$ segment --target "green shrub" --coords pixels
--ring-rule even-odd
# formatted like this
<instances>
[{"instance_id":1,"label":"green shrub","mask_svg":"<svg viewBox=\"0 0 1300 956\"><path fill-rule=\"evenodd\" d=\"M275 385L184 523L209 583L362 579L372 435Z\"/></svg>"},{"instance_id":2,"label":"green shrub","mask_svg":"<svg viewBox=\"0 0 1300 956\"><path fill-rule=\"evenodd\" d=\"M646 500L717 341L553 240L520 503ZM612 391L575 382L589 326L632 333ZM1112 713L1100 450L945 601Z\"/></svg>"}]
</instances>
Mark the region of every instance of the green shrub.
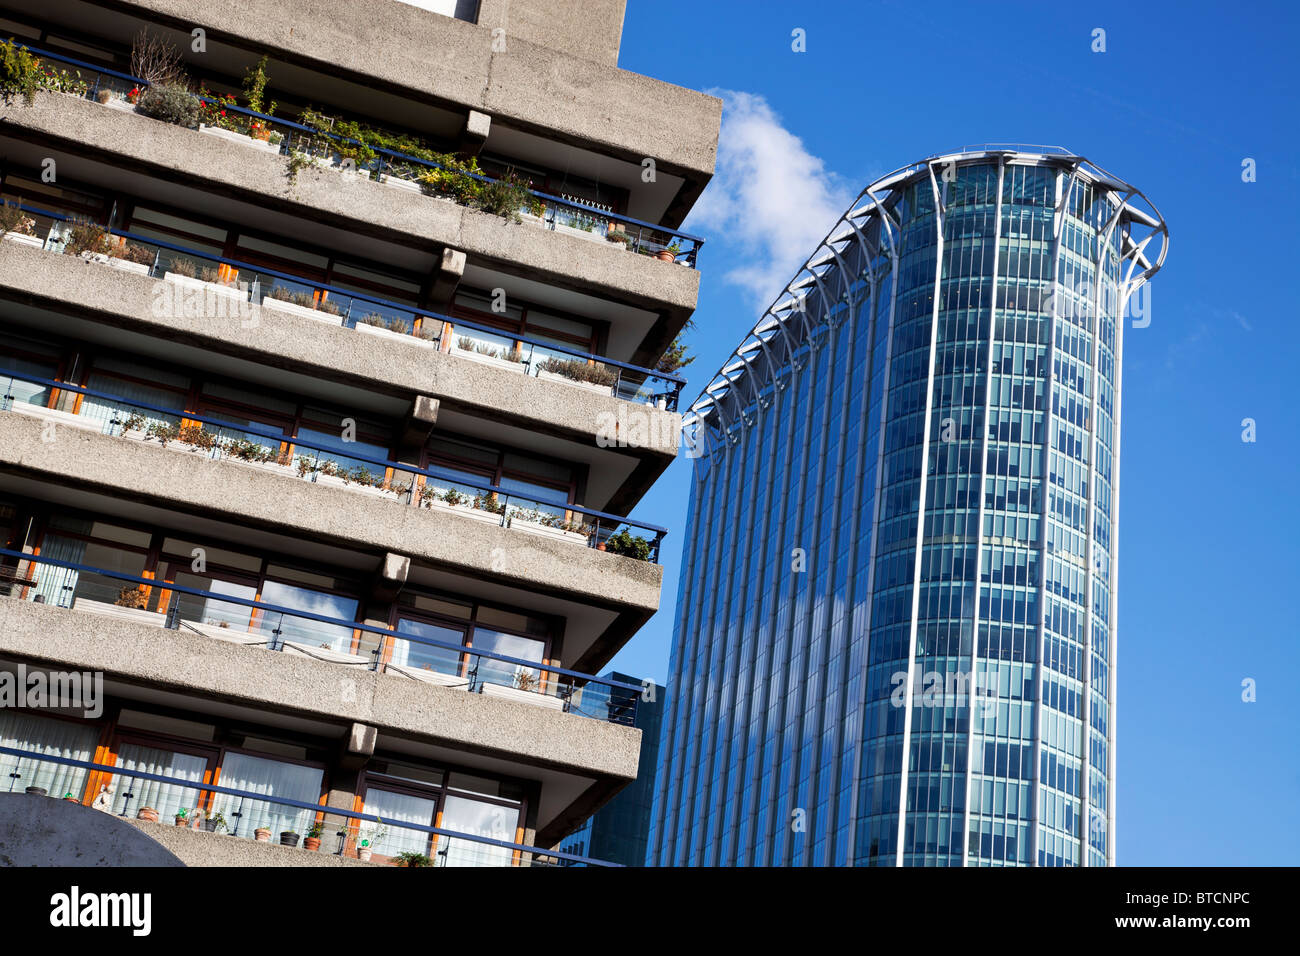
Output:
<instances>
[{"instance_id":1,"label":"green shrub","mask_svg":"<svg viewBox=\"0 0 1300 956\"><path fill-rule=\"evenodd\" d=\"M64 253L76 256L86 253L109 255L112 248L110 235L106 229L98 224L83 220L73 222L69 231L64 249Z\"/></svg>"},{"instance_id":2,"label":"green shrub","mask_svg":"<svg viewBox=\"0 0 1300 956\"><path fill-rule=\"evenodd\" d=\"M19 45L12 37L7 41L0 44L0 98L9 103L14 96L21 96L27 105L31 105L34 101L35 92L41 87L41 68L38 60L26 47Z\"/></svg>"},{"instance_id":3,"label":"green shrub","mask_svg":"<svg viewBox=\"0 0 1300 956\"><path fill-rule=\"evenodd\" d=\"M596 384L611 387L616 384L618 377L615 371L600 364L593 364L580 359L563 360L556 358L550 358L538 364L540 370L560 375L576 381Z\"/></svg>"},{"instance_id":4,"label":"green shrub","mask_svg":"<svg viewBox=\"0 0 1300 956\"><path fill-rule=\"evenodd\" d=\"M180 86L152 86L141 93L137 105L139 111L153 118L192 129L198 125L200 114L200 103L188 90Z\"/></svg>"},{"instance_id":5,"label":"green shrub","mask_svg":"<svg viewBox=\"0 0 1300 956\"><path fill-rule=\"evenodd\" d=\"M17 203L2 202L0 206L0 234L11 233L33 236L36 224L34 220L26 216Z\"/></svg>"},{"instance_id":6,"label":"green shrub","mask_svg":"<svg viewBox=\"0 0 1300 956\"><path fill-rule=\"evenodd\" d=\"M605 543L607 553L619 554L648 562L650 556L650 544L644 537L631 535L628 529L624 530L609 537Z\"/></svg>"}]
</instances>

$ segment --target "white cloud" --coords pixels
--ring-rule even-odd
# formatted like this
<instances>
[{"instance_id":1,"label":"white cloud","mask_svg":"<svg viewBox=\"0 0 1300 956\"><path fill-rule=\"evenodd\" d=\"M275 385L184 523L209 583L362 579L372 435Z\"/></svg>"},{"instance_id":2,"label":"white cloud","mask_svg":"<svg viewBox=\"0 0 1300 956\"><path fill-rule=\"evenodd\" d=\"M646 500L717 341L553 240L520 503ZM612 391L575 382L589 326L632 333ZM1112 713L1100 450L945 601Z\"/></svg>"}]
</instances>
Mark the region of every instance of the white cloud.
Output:
<instances>
[{"instance_id":1,"label":"white cloud","mask_svg":"<svg viewBox=\"0 0 1300 956\"><path fill-rule=\"evenodd\" d=\"M715 89L707 92L724 100L716 174L692 212L688 226L710 239L710 233L720 233L742 262L722 275L725 281L742 288L757 313L768 307L820 242L856 194L817 157L809 153L800 138L787 130L762 95Z\"/></svg>"}]
</instances>

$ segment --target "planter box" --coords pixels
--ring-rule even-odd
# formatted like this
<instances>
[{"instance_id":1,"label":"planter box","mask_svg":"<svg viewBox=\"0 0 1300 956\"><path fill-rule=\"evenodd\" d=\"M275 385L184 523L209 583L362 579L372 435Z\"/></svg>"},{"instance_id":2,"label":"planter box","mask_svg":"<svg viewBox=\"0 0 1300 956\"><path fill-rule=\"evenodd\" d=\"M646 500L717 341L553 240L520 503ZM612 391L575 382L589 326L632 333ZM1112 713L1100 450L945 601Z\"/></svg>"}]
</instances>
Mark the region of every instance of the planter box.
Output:
<instances>
[{"instance_id":1,"label":"planter box","mask_svg":"<svg viewBox=\"0 0 1300 956\"><path fill-rule=\"evenodd\" d=\"M200 124L199 132L225 140L225 141L275 154L280 152L280 145L256 139L248 135L234 131Z\"/></svg>"},{"instance_id":2,"label":"planter box","mask_svg":"<svg viewBox=\"0 0 1300 956\"><path fill-rule=\"evenodd\" d=\"M68 412L30 404L15 402L10 411L75 428L103 434L104 423Z\"/></svg>"},{"instance_id":3,"label":"planter box","mask_svg":"<svg viewBox=\"0 0 1300 956\"><path fill-rule=\"evenodd\" d=\"M150 265L127 260L115 257L109 257L107 264L114 268L140 275L147 276L151 269Z\"/></svg>"},{"instance_id":4,"label":"planter box","mask_svg":"<svg viewBox=\"0 0 1300 956\"><path fill-rule=\"evenodd\" d=\"M402 179L388 175L381 181L383 185L398 189L419 193L423 192L421 184L415 181Z\"/></svg>"},{"instance_id":5,"label":"planter box","mask_svg":"<svg viewBox=\"0 0 1300 956\"><path fill-rule=\"evenodd\" d=\"M484 683L481 687L481 693L487 696L500 697L517 702L559 711L563 711L565 704L562 699L533 691L527 691L504 685L489 683Z\"/></svg>"},{"instance_id":6,"label":"planter box","mask_svg":"<svg viewBox=\"0 0 1300 956\"><path fill-rule=\"evenodd\" d=\"M585 545L588 540L586 535L559 528L554 528L540 523L511 517L509 524L509 528L519 531L562 540L576 541Z\"/></svg>"},{"instance_id":7,"label":"planter box","mask_svg":"<svg viewBox=\"0 0 1300 956\"><path fill-rule=\"evenodd\" d=\"M605 396L610 396L613 390L611 386L579 381L560 374L539 369L536 374L537 379L552 381L557 381L567 385L580 388Z\"/></svg>"},{"instance_id":8,"label":"planter box","mask_svg":"<svg viewBox=\"0 0 1300 956\"><path fill-rule=\"evenodd\" d=\"M11 242L36 248L44 248L45 240L37 236L22 234L14 232L5 232L1 238L4 241Z\"/></svg>"},{"instance_id":9,"label":"planter box","mask_svg":"<svg viewBox=\"0 0 1300 956\"><path fill-rule=\"evenodd\" d=\"M569 226L559 222L554 223L554 231L560 234L564 234L591 241L606 243L603 233L595 231L589 231Z\"/></svg>"},{"instance_id":10,"label":"planter box","mask_svg":"<svg viewBox=\"0 0 1300 956\"><path fill-rule=\"evenodd\" d=\"M343 317L320 310L305 307L289 302L274 298L268 295L262 299L261 307L266 310L274 312L280 312L305 318L327 325L338 327L343 326Z\"/></svg>"},{"instance_id":11,"label":"planter box","mask_svg":"<svg viewBox=\"0 0 1300 956\"><path fill-rule=\"evenodd\" d=\"M457 675L452 675L419 667L387 663L384 671L402 675L406 677L427 683L452 689L468 690L468 678Z\"/></svg>"},{"instance_id":12,"label":"planter box","mask_svg":"<svg viewBox=\"0 0 1300 956\"><path fill-rule=\"evenodd\" d=\"M229 298L247 301L248 297L248 291L239 287L207 282L201 279L172 272L165 272L164 280L179 285L184 288L199 291Z\"/></svg>"},{"instance_id":13,"label":"planter box","mask_svg":"<svg viewBox=\"0 0 1300 956\"><path fill-rule=\"evenodd\" d=\"M266 636L245 631L235 627L223 628L217 625L193 622L182 622L181 630L192 629L208 637L246 646L258 646L265 647L269 641Z\"/></svg>"},{"instance_id":14,"label":"planter box","mask_svg":"<svg viewBox=\"0 0 1300 956\"><path fill-rule=\"evenodd\" d=\"M521 362L514 362L493 356L487 355L471 350L464 350L457 345L452 348L452 354L464 359L499 368L508 371L521 374L525 374L525 365Z\"/></svg>"},{"instance_id":15,"label":"planter box","mask_svg":"<svg viewBox=\"0 0 1300 956\"><path fill-rule=\"evenodd\" d=\"M343 488L350 491L370 494L377 497L384 497L401 502L405 497L379 487L362 485L354 481L345 482L340 477L322 474L318 472L315 476L314 483L339 488ZM305 480L312 480L309 476L305 476Z\"/></svg>"},{"instance_id":16,"label":"planter box","mask_svg":"<svg viewBox=\"0 0 1300 956\"><path fill-rule=\"evenodd\" d=\"M79 598L74 601L73 609L118 619L131 621L161 628L165 626L166 615L141 609L123 607L105 602L93 601Z\"/></svg>"},{"instance_id":17,"label":"planter box","mask_svg":"<svg viewBox=\"0 0 1300 956\"><path fill-rule=\"evenodd\" d=\"M457 515L495 524L499 526L502 524L502 515L462 505L453 506L443 501L434 500L428 503L432 509L451 513Z\"/></svg>"},{"instance_id":18,"label":"planter box","mask_svg":"<svg viewBox=\"0 0 1300 956\"><path fill-rule=\"evenodd\" d=\"M385 338L390 340L437 350L440 345L436 342L427 340L410 334L396 332L383 328L359 322L355 325L355 330L364 334Z\"/></svg>"},{"instance_id":19,"label":"planter box","mask_svg":"<svg viewBox=\"0 0 1300 956\"><path fill-rule=\"evenodd\" d=\"M290 641L283 644L282 652L290 655L305 657L337 664L369 667L373 659L368 656L360 656L338 651L324 647L314 647L307 643Z\"/></svg>"}]
</instances>

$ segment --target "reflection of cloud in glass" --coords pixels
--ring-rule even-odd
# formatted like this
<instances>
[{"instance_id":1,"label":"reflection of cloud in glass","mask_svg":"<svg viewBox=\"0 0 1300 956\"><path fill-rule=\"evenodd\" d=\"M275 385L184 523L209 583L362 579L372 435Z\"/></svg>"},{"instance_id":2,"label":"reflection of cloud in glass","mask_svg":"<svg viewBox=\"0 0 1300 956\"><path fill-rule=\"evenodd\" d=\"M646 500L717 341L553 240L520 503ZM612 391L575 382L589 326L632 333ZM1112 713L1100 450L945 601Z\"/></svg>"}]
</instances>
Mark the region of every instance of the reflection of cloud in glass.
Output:
<instances>
[{"instance_id":1,"label":"reflection of cloud in glass","mask_svg":"<svg viewBox=\"0 0 1300 956\"><path fill-rule=\"evenodd\" d=\"M263 602L328 617L349 620L356 616L357 600L275 582L267 581L262 593ZM335 625L272 613L272 622L281 632L282 639L304 641L325 645L335 650L343 650L350 646L353 628L345 625Z\"/></svg>"}]
</instances>

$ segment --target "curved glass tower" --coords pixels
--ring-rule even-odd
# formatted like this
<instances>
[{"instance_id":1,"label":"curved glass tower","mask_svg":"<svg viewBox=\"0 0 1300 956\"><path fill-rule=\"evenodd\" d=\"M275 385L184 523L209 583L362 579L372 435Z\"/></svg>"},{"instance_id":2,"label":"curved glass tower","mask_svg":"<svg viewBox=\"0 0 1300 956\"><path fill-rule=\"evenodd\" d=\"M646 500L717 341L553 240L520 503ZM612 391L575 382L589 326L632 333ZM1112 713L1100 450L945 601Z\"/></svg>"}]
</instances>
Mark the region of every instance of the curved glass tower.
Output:
<instances>
[{"instance_id":1,"label":"curved glass tower","mask_svg":"<svg viewBox=\"0 0 1300 956\"><path fill-rule=\"evenodd\" d=\"M648 862L655 865L1103 865L1114 863L1115 653L1122 319L1135 292L1161 267L1169 244L1165 223L1139 191L1078 156L1050 147L983 147L917 162L868 186L692 406L686 420L696 459L672 659L674 694L666 714Z\"/></svg>"}]
</instances>

